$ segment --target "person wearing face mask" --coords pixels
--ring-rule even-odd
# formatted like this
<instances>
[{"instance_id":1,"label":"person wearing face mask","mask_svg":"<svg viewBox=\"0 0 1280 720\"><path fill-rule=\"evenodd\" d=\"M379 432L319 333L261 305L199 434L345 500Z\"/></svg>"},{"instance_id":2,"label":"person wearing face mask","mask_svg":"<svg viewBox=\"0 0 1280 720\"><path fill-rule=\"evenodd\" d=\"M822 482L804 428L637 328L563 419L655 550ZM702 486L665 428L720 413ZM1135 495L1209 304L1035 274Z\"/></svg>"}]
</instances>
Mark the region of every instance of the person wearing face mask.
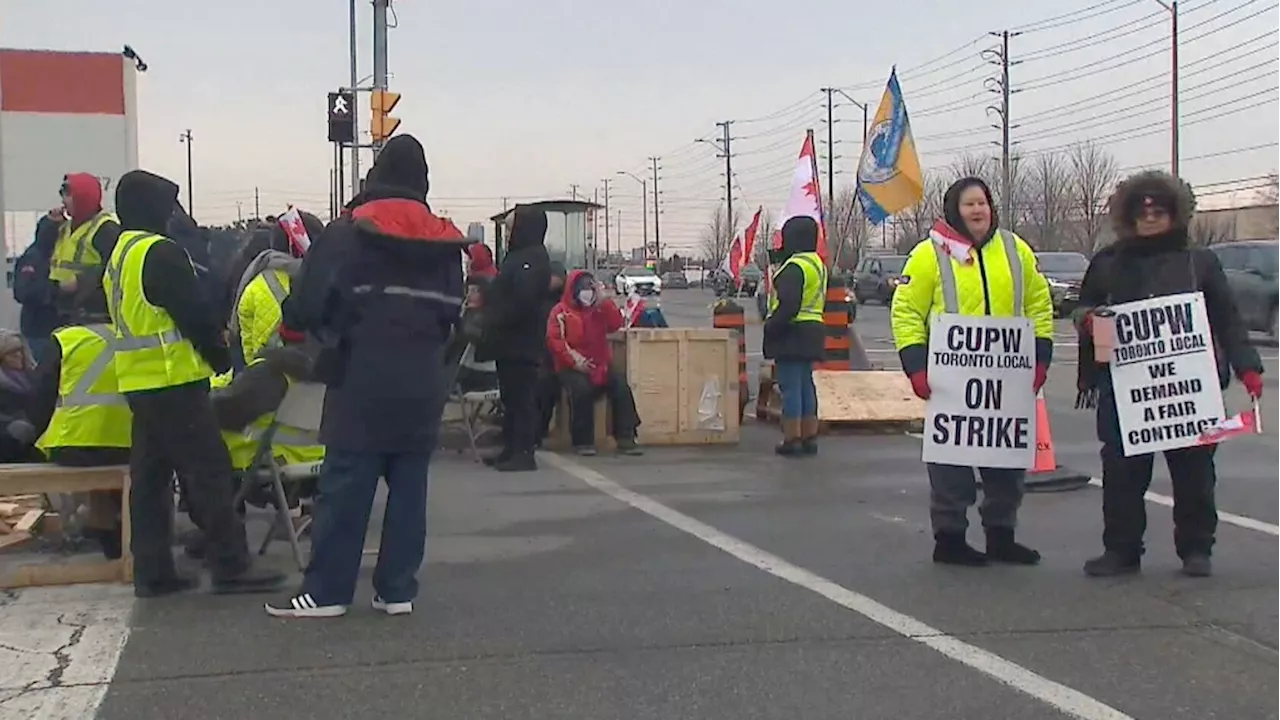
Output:
<instances>
[{"instance_id":1,"label":"person wearing face mask","mask_svg":"<svg viewBox=\"0 0 1280 720\"><path fill-rule=\"evenodd\" d=\"M911 251L893 298L891 316L893 334L903 368L917 397L927 400L931 395L928 377L928 344L931 322L941 313L1011 317L1021 313L1033 321L1036 334L1034 388L1038 392L1046 379L1053 349L1053 308L1047 281L1038 273L1034 252L1018 235L1000 229L990 190L983 180L969 176L954 183L944 194L944 220L959 240L924 239ZM927 463L930 484L931 522L935 539L934 562L967 566L982 566L991 561L1024 565L1038 564L1041 554L1015 541L1017 513L1023 497L1025 469L976 468L982 478L983 498L979 510L986 537L986 553L971 547L966 540L968 508L978 500L974 467Z\"/></svg>"},{"instance_id":2,"label":"person wearing face mask","mask_svg":"<svg viewBox=\"0 0 1280 720\"><path fill-rule=\"evenodd\" d=\"M1197 291L1203 293L1215 349L1221 388L1228 387L1232 369L1253 399L1263 395L1262 364L1257 350L1248 342L1248 333L1216 255L1207 249L1190 247L1187 231L1195 209L1194 193L1184 181L1159 171L1148 171L1122 181L1109 201L1110 213L1117 241L1094 255L1082 283L1076 320L1080 335L1080 362L1078 366L1078 407L1096 407L1096 434L1102 443L1103 523L1103 554L1085 562L1084 571L1091 576L1115 576L1139 572L1146 524L1145 494L1152 480L1153 454L1124 457L1109 365L1094 362L1092 327L1094 309L1153 297ZM1185 574L1195 577L1210 576L1217 517L1214 495L1216 444L1163 452L1173 487L1174 544Z\"/></svg>"},{"instance_id":3,"label":"person wearing face mask","mask_svg":"<svg viewBox=\"0 0 1280 720\"><path fill-rule=\"evenodd\" d=\"M784 458L816 455L819 429L816 389L813 380L813 365L823 359L825 332L823 317L827 284L827 271L824 261L816 252L819 230L816 220L802 216L788 219L781 229L782 247L774 256L779 268L773 278L773 289L764 326L763 355L776 363L777 381L782 397L782 419L783 440L774 450Z\"/></svg>"},{"instance_id":4,"label":"person wearing face mask","mask_svg":"<svg viewBox=\"0 0 1280 720\"><path fill-rule=\"evenodd\" d=\"M570 273L565 284L562 299L552 310L546 324L546 341L560 385L569 392L571 441L575 451L582 455L595 455L594 403L601 393L607 396L612 407L613 433L620 453L637 456L640 452L635 440L639 420L633 395L625 378L611 368L612 353L607 335L622 328L624 319L617 306L603 295L603 288L589 272L577 270Z\"/></svg>"}]
</instances>

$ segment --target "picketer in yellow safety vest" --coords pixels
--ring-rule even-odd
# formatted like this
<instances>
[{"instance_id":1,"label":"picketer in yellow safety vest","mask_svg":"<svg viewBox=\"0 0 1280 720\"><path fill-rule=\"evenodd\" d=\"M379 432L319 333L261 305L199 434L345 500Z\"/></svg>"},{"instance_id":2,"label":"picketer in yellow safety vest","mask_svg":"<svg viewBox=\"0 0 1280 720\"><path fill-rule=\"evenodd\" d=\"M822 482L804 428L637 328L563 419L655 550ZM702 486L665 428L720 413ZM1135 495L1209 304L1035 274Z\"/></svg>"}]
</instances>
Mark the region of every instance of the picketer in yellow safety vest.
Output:
<instances>
[{"instance_id":1,"label":"picketer in yellow safety vest","mask_svg":"<svg viewBox=\"0 0 1280 720\"><path fill-rule=\"evenodd\" d=\"M999 229L990 189L978 178L965 178L950 186L944 197L944 217L950 229L916 245L909 255L892 299L891 322L896 347L915 394L924 399L931 397L928 375L930 330L939 314L1006 317L1025 316L1032 320L1036 334L1035 391L1044 383L1052 353L1053 309L1047 281L1039 274L1033 249L1013 233ZM1025 469L980 468L984 498L981 515L987 538L986 555L966 544L967 508L976 501L976 482L972 467L928 463L931 490L931 517L935 539L934 562L980 566L992 560L1017 564L1036 564L1040 554L1013 541L1017 510L1021 502Z\"/></svg>"},{"instance_id":2,"label":"picketer in yellow safety vest","mask_svg":"<svg viewBox=\"0 0 1280 720\"><path fill-rule=\"evenodd\" d=\"M290 290L290 278L286 269L265 269L245 286L236 308L241 344L246 361L252 361L264 348L281 346L278 330L282 319L282 305Z\"/></svg>"},{"instance_id":3,"label":"picketer in yellow safety vest","mask_svg":"<svg viewBox=\"0 0 1280 720\"><path fill-rule=\"evenodd\" d=\"M170 504L174 474L183 479L183 488L205 534L205 555L215 593L270 592L284 583L283 573L254 567L246 542L244 522L234 508L231 464L208 393L208 378L231 367L230 357L199 286L192 260L180 245L162 235L177 206L178 185L147 171L133 170L121 177L116 186L115 205L123 230L108 262L104 282L108 308L118 341L115 356L118 388L126 397L133 414L130 498L135 594L145 597L169 594L192 588L192 581L178 576L171 553L172 528L164 508Z\"/></svg>"},{"instance_id":4,"label":"picketer in yellow safety vest","mask_svg":"<svg viewBox=\"0 0 1280 720\"><path fill-rule=\"evenodd\" d=\"M113 330L106 324L83 326L68 326L56 330L53 335L60 350L60 362L57 402L48 426L35 444L47 455L54 450L69 448L130 448L132 415L125 398L118 392L114 348L117 341Z\"/></svg>"},{"instance_id":5,"label":"picketer in yellow safety vest","mask_svg":"<svg viewBox=\"0 0 1280 720\"><path fill-rule=\"evenodd\" d=\"M82 309L96 315L105 311L100 285L104 262L114 248L120 229L116 216L102 208L102 187L98 178L86 173L72 173L65 176L60 192L63 203L61 210L64 220L60 223L50 259L49 278L59 290L57 304L63 311L64 317L70 315L69 310Z\"/></svg>"},{"instance_id":6,"label":"picketer in yellow safety vest","mask_svg":"<svg viewBox=\"0 0 1280 720\"><path fill-rule=\"evenodd\" d=\"M272 437L271 458L284 465L320 463L325 457L325 448L318 443L314 435L282 425L276 428ZM241 430L223 430L222 436L231 456L233 468L238 471L248 470L257 456L265 434L273 425L275 413L273 409L258 417L247 427ZM214 377L212 384L215 405L219 402L218 391L230 388L235 381L228 373ZM244 371L235 376L239 378L249 377L251 369L266 362L259 358L250 362Z\"/></svg>"},{"instance_id":7,"label":"picketer in yellow safety vest","mask_svg":"<svg viewBox=\"0 0 1280 720\"><path fill-rule=\"evenodd\" d=\"M786 458L816 455L819 426L816 389L813 383L813 365L823 359L826 332L824 318L828 273L824 260L816 251L819 228L814 218L797 217L787 220L782 229L782 247L773 259L782 261L772 278L773 288L764 325L763 355L775 362L775 379L782 397L782 418L783 442L776 447L776 452Z\"/></svg>"}]
</instances>

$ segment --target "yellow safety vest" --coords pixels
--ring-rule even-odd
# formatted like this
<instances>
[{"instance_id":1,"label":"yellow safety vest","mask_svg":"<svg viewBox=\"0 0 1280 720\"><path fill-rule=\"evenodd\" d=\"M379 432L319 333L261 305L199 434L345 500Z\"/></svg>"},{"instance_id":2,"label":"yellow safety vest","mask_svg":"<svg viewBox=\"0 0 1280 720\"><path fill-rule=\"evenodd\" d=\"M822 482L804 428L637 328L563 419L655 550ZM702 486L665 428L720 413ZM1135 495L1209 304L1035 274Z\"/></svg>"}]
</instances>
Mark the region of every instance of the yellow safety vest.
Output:
<instances>
[{"instance_id":1,"label":"yellow safety vest","mask_svg":"<svg viewBox=\"0 0 1280 720\"><path fill-rule=\"evenodd\" d=\"M769 298L768 314L772 316L777 308L776 279L787 266L792 265L799 267L804 276L804 285L800 309L792 321L797 323L804 322L823 322L827 281L827 270L820 256L814 252L796 253L786 260L773 275L775 288Z\"/></svg>"},{"instance_id":2,"label":"yellow safety vest","mask_svg":"<svg viewBox=\"0 0 1280 720\"><path fill-rule=\"evenodd\" d=\"M282 304L290 289L290 281L287 271L280 269L263 271L247 284L236 307L240 331L240 339L245 360L251 360L257 357L263 348L279 347L284 345L277 332L282 319Z\"/></svg>"},{"instance_id":3,"label":"yellow safety vest","mask_svg":"<svg viewBox=\"0 0 1280 720\"><path fill-rule=\"evenodd\" d=\"M271 454L278 464L285 465L317 463L325 458L325 446L317 444L315 436L286 426L276 427L272 440ZM257 455L266 432L270 429L274 421L274 412L269 412L259 417L243 431L223 431L222 437L231 457L233 469L240 471L249 469ZM215 388L225 387L231 383L231 374L214 377L212 383ZM250 367L263 360L259 359L249 363Z\"/></svg>"},{"instance_id":4,"label":"yellow safety vest","mask_svg":"<svg viewBox=\"0 0 1280 720\"><path fill-rule=\"evenodd\" d=\"M119 222L114 214L101 210L98 214L77 227L72 228L70 219L61 224L51 259L49 278L55 282L66 282L83 272L101 267L104 261L91 241L100 228L108 222Z\"/></svg>"},{"instance_id":5,"label":"yellow safety vest","mask_svg":"<svg viewBox=\"0 0 1280 720\"><path fill-rule=\"evenodd\" d=\"M130 448L132 415L123 395L117 389L115 355L116 335L105 323L96 325L63 327L53 333L61 350L61 361L57 405L46 430L35 445L43 451L58 448Z\"/></svg>"},{"instance_id":6,"label":"yellow safety vest","mask_svg":"<svg viewBox=\"0 0 1280 720\"><path fill-rule=\"evenodd\" d=\"M116 349L116 368L120 393L125 393L174 387L209 378L213 375L212 369L189 341L180 334L172 318L167 311L150 303L145 296L142 279L145 258L154 244L168 240L159 234L131 230L121 233L110 259L103 279L109 313L119 342Z\"/></svg>"}]
</instances>

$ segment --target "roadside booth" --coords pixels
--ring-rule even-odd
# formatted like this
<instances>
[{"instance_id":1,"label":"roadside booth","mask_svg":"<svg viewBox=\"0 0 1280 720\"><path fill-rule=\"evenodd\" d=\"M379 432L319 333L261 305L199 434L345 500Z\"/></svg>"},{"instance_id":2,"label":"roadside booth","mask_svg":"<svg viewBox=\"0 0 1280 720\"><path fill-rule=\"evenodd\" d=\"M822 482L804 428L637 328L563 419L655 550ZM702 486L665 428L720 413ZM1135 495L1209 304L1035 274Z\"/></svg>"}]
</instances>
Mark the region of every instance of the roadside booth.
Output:
<instances>
[{"instance_id":1,"label":"roadside booth","mask_svg":"<svg viewBox=\"0 0 1280 720\"><path fill-rule=\"evenodd\" d=\"M564 264L567 269L595 269L595 213L604 207L590 201L572 200L547 200L519 205L543 210L547 218L546 246L551 259ZM515 207L511 207L491 217L494 227L495 260L500 263L505 254L509 219L514 215Z\"/></svg>"}]
</instances>

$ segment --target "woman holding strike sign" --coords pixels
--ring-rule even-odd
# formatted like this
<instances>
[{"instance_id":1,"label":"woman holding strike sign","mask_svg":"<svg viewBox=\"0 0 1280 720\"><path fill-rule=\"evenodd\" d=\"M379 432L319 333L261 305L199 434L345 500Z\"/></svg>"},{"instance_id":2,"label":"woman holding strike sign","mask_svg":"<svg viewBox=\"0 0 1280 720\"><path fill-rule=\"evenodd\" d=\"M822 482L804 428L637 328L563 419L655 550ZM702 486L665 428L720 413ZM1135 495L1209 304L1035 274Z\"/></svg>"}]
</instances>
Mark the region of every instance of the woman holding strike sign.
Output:
<instances>
[{"instance_id":1,"label":"woman holding strike sign","mask_svg":"<svg viewBox=\"0 0 1280 720\"><path fill-rule=\"evenodd\" d=\"M1078 367L1078 407L1096 407L1098 439L1102 442L1104 553L1086 562L1083 569L1089 576L1115 576L1139 572L1146 521L1144 496L1152 480L1154 454L1125 456L1111 372L1107 362L1115 326L1109 306L1156 297L1202 292L1218 365L1219 384L1226 389L1233 369L1253 399L1262 396L1262 365L1258 352L1249 344L1247 332L1216 255L1207 249L1190 247L1187 231L1195 210L1195 197L1188 183L1161 171L1146 171L1121 182L1109 201L1110 213L1117 241L1094 255L1082 283L1076 320L1080 336L1080 361ZM1216 530L1214 444L1163 451L1173 485L1174 542L1186 575L1201 577L1211 575L1210 557Z\"/></svg>"},{"instance_id":2,"label":"woman holding strike sign","mask_svg":"<svg viewBox=\"0 0 1280 720\"><path fill-rule=\"evenodd\" d=\"M989 187L983 180L969 176L954 183L944 194L944 221L911 251L893 297L890 321L903 368L917 396L927 400L932 394L928 378L929 332L939 314L1030 318L1035 329L1035 357L1034 388L1037 392L1046 379L1052 352L1053 310L1048 284L1038 272L1033 250L1014 233L1000 230ZM931 521L935 539L934 562L977 567L992 561L1028 565L1039 563L1039 553L1015 541L1016 518L1024 493L1025 469L977 467L983 481L983 500L979 509L986 536L986 553L969 546L966 540L968 508L977 501L977 484L974 467L930 462L927 467L931 491Z\"/></svg>"}]
</instances>

